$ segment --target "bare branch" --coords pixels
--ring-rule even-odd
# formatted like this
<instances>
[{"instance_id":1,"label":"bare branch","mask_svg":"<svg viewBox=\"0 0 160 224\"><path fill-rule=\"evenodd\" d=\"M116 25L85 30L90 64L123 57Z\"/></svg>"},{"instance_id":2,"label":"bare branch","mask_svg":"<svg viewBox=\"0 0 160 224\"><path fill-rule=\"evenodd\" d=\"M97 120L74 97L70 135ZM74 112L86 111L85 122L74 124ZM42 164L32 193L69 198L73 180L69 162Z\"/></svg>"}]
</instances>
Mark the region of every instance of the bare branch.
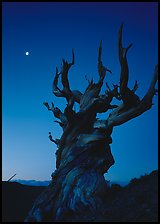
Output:
<instances>
[{"instance_id":1,"label":"bare branch","mask_svg":"<svg viewBox=\"0 0 160 224\"><path fill-rule=\"evenodd\" d=\"M144 102L148 102L149 105L149 102L151 107L152 105L152 99L154 95L157 95L155 94L159 91L156 89L155 90L155 86L158 79L158 65L156 65L155 68L153 78L152 80L149 88L146 95L143 97L142 101Z\"/></svg>"},{"instance_id":2,"label":"bare branch","mask_svg":"<svg viewBox=\"0 0 160 224\"><path fill-rule=\"evenodd\" d=\"M105 95L98 95L96 91L97 91L96 86L98 84L90 84L90 85L86 91L83 96L83 100L85 101L81 101L80 108L80 113L90 113L92 114L97 113L101 113L105 112L109 109L117 108L119 106L115 105L112 105L110 104L113 98L114 97L119 100L121 100L121 97L118 91L118 85L114 85L113 83L114 89L113 87L112 91L108 84L107 82L106 85L108 90L105 93Z\"/></svg>"},{"instance_id":3,"label":"bare branch","mask_svg":"<svg viewBox=\"0 0 160 224\"><path fill-rule=\"evenodd\" d=\"M75 58L73 48L72 51L72 62L70 63L69 64L66 60L62 59L62 68L60 72L58 74L58 69L56 66L56 73L52 86L52 91L55 96L60 97L65 97L68 103L72 99L70 98L74 98L74 101L78 103L79 103L81 98L82 94L79 90L71 91L68 78L68 72L72 65L74 65ZM61 79L63 87L63 90L60 90L58 86L58 79L61 74Z\"/></svg>"},{"instance_id":4,"label":"bare branch","mask_svg":"<svg viewBox=\"0 0 160 224\"><path fill-rule=\"evenodd\" d=\"M100 43L98 55L98 72L100 76L100 78L99 82L102 82L103 85L103 81L106 74L106 70L107 71L110 73L112 73L111 70L110 70L103 66L102 59L101 60L102 50L102 41L101 39Z\"/></svg>"},{"instance_id":5,"label":"bare branch","mask_svg":"<svg viewBox=\"0 0 160 224\"><path fill-rule=\"evenodd\" d=\"M52 86L52 91L55 96L60 97L64 97L64 96L63 92L59 89L57 85L58 85L58 80L60 73L58 73L58 69L56 66L56 73Z\"/></svg>"},{"instance_id":6,"label":"bare branch","mask_svg":"<svg viewBox=\"0 0 160 224\"><path fill-rule=\"evenodd\" d=\"M66 116L65 117L64 113L62 113L60 109L58 107L54 107L54 106L53 102L52 105L51 109L48 103L49 102L44 102L43 104L47 107L47 109L52 111L55 117L61 120L62 126L65 126L67 123L68 122Z\"/></svg>"},{"instance_id":7,"label":"bare branch","mask_svg":"<svg viewBox=\"0 0 160 224\"><path fill-rule=\"evenodd\" d=\"M72 94L71 93L71 92L68 79L68 72L72 65L74 65L74 60L75 56L74 58L74 52L72 48L72 61L73 62L69 63L63 59L62 62L63 60L63 64L61 72L62 78L63 91L63 93L64 91L67 96Z\"/></svg>"},{"instance_id":8,"label":"bare branch","mask_svg":"<svg viewBox=\"0 0 160 224\"><path fill-rule=\"evenodd\" d=\"M75 61L75 59L74 50L72 48L72 63L71 61L70 66L74 65Z\"/></svg>"},{"instance_id":9,"label":"bare branch","mask_svg":"<svg viewBox=\"0 0 160 224\"><path fill-rule=\"evenodd\" d=\"M65 91L70 91L70 88L68 78L68 72L70 67L68 63L68 62L63 59L62 62L63 60L63 66L61 72L62 76L60 77L62 78L61 81L62 79L63 91L67 92Z\"/></svg>"},{"instance_id":10,"label":"bare branch","mask_svg":"<svg viewBox=\"0 0 160 224\"><path fill-rule=\"evenodd\" d=\"M69 123L73 123L74 122L76 118L76 114L74 110L73 111L74 100L72 97L72 101L71 99L70 103L68 103L64 111L64 115L65 115Z\"/></svg>"},{"instance_id":11,"label":"bare branch","mask_svg":"<svg viewBox=\"0 0 160 224\"><path fill-rule=\"evenodd\" d=\"M107 82L106 81L106 86L108 90L106 90L110 92L111 90Z\"/></svg>"},{"instance_id":12,"label":"bare branch","mask_svg":"<svg viewBox=\"0 0 160 224\"><path fill-rule=\"evenodd\" d=\"M107 121L108 126L117 126L122 124L140 115L151 108L153 104L152 103L153 96L154 96L157 91L155 88L156 83L158 79L158 64L155 68L154 75L152 81L148 90L146 94L143 98L138 104L133 107L129 107L127 110L126 108L124 104L122 104L111 113L108 118ZM125 110L122 109L124 109L125 107Z\"/></svg>"},{"instance_id":13,"label":"bare branch","mask_svg":"<svg viewBox=\"0 0 160 224\"><path fill-rule=\"evenodd\" d=\"M119 92L118 91L119 86L114 84L113 85L114 89L113 87L112 91L108 84L106 81L107 91L106 89L105 93L109 98L109 96L112 97L110 103L112 100L114 96L117 100L121 100L122 98Z\"/></svg>"},{"instance_id":14,"label":"bare branch","mask_svg":"<svg viewBox=\"0 0 160 224\"><path fill-rule=\"evenodd\" d=\"M132 90L135 94L135 92L138 88L138 84L137 79L133 88Z\"/></svg>"},{"instance_id":15,"label":"bare branch","mask_svg":"<svg viewBox=\"0 0 160 224\"><path fill-rule=\"evenodd\" d=\"M104 104L106 103L106 99L103 99L100 97L99 96L103 83L104 77L105 79L106 71L113 73L105 67L104 67L101 59L102 51L102 41L101 39L98 53L98 72L100 77L98 83L93 83L93 80L89 81L89 84L85 91L85 92L81 98L80 105L80 112L89 111L90 111L93 113L95 113L101 111L106 111L107 108L105 107L104 109ZM102 107L100 106L101 104L102 106Z\"/></svg>"},{"instance_id":16,"label":"bare branch","mask_svg":"<svg viewBox=\"0 0 160 224\"><path fill-rule=\"evenodd\" d=\"M67 119L65 115L64 116L64 112L63 114L60 109L58 107L54 107L54 105L52 102L52 108L51 109L54 114L55 117L60 119L63 125L65 125L67 123Z\"/></svg>"},{"instance_id":17,"label":"bare branch","mask_svg":"<svg viewBox=\"0 0 160 224\"><path fill-rule=\"evenodd\" d=\"M59 141L61 141L59 139L55 139L55 141L52 137L51 132L49 132L49 137L50 141L51 141L57 145L59 145Z\"/></svg>"},{"instance_id":18,"label":"bare branch","mask_svg":"<svg viewBox=\"0 0 160 224\"><path fill-rule=\"evenodd\" d=\"M62 127L63 127L63 123L56 120L53 122L57 123Z\"/></svg>"},{"instance_id":19,"label":"bare branch","mask_svg":"<svg viewBox=\"0 0 160 224\"><path fill-rule=\"evenodd\" d=\"M47 107L48 110L52 110L51 109L49 105L48 102L44 102L43 104Z\"/></svg>"},{"instance_id":20,"label":"bare branch","mask_svg":"<svg viewBox=\"0 0 160 224\"><path fill-rule=\"evenodd\" d=\"M124 105L123 110L119 110L120 114L121 113L129 109L138 105L140 101L139 97L135 94L135 92L138 87L137 81L135 84L134 88L131 91L128 87L129 71L127 59L127 53L130 48L132 45L131 43L127 48L123 48L122 43L122 36L123 24L122 24L119 31L118 43L119 49L119 59L121 67L120 82L120 94L121 98L123 101Z\"/></svg>"},{"instance_id":21,"label":"bare branch","mask_svg":"<svg viewBox=\"0 0 160 224\"><path fill-rule=\"evenodd\" d=\"M122 24L119 31L118 40L119 57L120 64L121 66L120 83L120 92L122 95L125 90L126 90L128 82L129 76L129 71L127 59L127 53L129 49L132 45L131 43L127 48L123 48L122 42L122 38L123 24Z\"/></svg>"}]
</instances>

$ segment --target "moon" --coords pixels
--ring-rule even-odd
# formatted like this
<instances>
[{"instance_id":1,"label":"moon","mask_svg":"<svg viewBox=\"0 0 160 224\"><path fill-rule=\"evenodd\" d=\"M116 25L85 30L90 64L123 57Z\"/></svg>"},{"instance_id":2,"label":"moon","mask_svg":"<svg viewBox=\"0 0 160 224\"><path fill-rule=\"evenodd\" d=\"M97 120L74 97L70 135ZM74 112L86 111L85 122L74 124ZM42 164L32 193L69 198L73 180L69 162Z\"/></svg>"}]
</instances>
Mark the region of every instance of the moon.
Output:
<instances>
[{"instance_id":1,"label":"moon","mask_svg":"<svg viewBox=\"0 0 160 224\"><path fill-rule=\"evenodd\" d=\"M28 50L26 53L25 51L25 55L28 56L29 54Z\"/></svg>"}]
</instances>

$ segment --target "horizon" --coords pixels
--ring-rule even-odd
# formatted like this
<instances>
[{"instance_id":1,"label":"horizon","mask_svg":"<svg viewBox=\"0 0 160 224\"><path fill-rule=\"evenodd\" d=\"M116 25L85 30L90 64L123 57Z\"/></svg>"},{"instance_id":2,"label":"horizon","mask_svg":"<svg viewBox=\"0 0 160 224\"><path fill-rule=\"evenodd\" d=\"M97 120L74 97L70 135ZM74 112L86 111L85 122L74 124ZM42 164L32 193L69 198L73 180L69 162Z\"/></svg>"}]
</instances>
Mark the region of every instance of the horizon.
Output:
<instances>
[{"instance_id":1,"label":"horizon","mask_svg":"<svg viewBox=\"0 0 160 224\"><path fill-rule=\"evenodd\" d=\"M128 61L130 73L129 80L129 86L131 89L137 79L139 86L137 93L142 99L148 89L152 78L155 66L158 60L158 3L154 2L142 3L131 2L123 3L101 2L85 3L81 2L77 3L51 2L3 2L2 5L2 179L8 179L14 173L18 173L20 179L36 179L40 181L51 178L51 174L55 169L55 156L56 146L51 143L48 138L48 132L52 132L53 139L59 138L62 133L61 129L57 124L53 122L55 119L49 111L43 106L43 102L48 101L49 104L53 101L56 106L63 110L66 103L64 99L55 97L52 93L52 83L56 66L59 68L61 63L62 57L71 61L71 52L73 47L75 55L75 64L69 73L69 80L72 89L78 89L83 92L87 86L85 75L91 80L92 76L95 82L98 78L97 65L98 48L101 38L103 43L102 54L102 61L108 68L112 70L112 75L106 75L105 82L118 84L120 73L120 68L118 58L118 31L122 22L124 21L123 43L125 47L130 43L134 44L128 54ZM115 163L104 176L108 180L128 181L139 175L143 175L149 173L158 168L158 97L154 96L153 101L154 104L152 108L140 116L120 126L114 128L112 135L113 142L110 146L115 160ZM102 119L107 118L107 113L96 116ZM103 93L105 89L104 84L102 89Z\"/></svg>"},{"instance_id":2,"label":"horizon","mask_svg":"<svg viewBox=\"0 0 160 224\"><path fill-rule=\"evenodd\" d=\"M13 179L9 182L17 182L25 185L34 186L48 186L48 185L51 180L27 180L17 179ZM124 187L125 186L127 186L132 180L136 178L136 179L140 179L142 176L147 175L149 176L152 172L158 171L158 169L154 170L153 170L149 173L144 174L144 175L137 176L133 178L132 178L128 181L123 181L113 180L111 181L106 179L104 180L109 181L109 184L118 184Z\"/></svg>"}]
</instances>

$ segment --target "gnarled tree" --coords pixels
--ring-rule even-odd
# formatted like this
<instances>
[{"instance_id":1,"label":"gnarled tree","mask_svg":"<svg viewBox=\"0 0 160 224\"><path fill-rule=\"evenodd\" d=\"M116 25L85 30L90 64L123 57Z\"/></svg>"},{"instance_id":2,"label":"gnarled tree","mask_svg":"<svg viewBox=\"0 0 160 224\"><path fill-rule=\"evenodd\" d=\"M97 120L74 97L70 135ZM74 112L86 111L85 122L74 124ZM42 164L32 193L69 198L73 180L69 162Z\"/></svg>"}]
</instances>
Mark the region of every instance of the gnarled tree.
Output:
<instances>
[{"instance_id":1,"label":"gnarled tree","mask_svg":"<svg viewBox=\"0 0 160 224\"><path fill-rule=\"evenodd\" d=\"M112 142L111 134L114 126L120 125L140 115L152 107L152 100L157 91L155 87L158 77L158 66L155 67L154 75L147 93L141 100L135 93L138 86L137 80L132 90L128 86L129 72L127 58L128 49L133 45L131 44L125 49L122 44L122 35L123 23L119 31L118 43L119 59L121 68L119 85L113 85L112 90L106 82L107 89L103 95L99 94L107 72L111 73L111 71L105 67L102 62L102 42L100 42L98 57L98 67L99 79L97 83L90 81L84 93L76 90L71 90L69 83L68 76L69 69L74 65L74 52L72 49L72 63L62 59L62 67L59 73L56 67L56 74L53 82L53 86L52 90L54 95L58 97L65 97L67 101L67 106L63 112L52 103L51 108L47 102L44 103L48 110L52 111L55 117L60 120L56 122L63 128L63 133L60 139L53 139L50 132L49 139L57 145L56 158L56 169L52 176L52 181L45 191L38 197L34 204L25 221L35 221L39 222L44 221L92 221L96 215L98 210L101 206L102 201L101 194L104 190L106 186L106 182L104 178L104 174L114 163L114 159L111 152L110 145ZM98 113L103 113L111 109L113 109L106 120L101 120L96 117ZM122 102L120 105L111 105L113 97ZM73 108L75 102L79 104L79 111L75 112ZM58 82L60 76L63 89L58 88Z\"/></svg>"}]
</instances>

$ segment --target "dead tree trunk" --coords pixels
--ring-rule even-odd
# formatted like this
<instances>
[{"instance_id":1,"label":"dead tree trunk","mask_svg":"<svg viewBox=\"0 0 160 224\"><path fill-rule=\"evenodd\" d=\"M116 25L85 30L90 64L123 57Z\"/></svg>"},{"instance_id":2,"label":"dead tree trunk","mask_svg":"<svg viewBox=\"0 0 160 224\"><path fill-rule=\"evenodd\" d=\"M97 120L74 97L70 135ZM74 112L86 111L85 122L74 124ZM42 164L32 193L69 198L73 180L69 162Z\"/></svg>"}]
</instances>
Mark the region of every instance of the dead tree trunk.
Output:
<instances>
[{"instance_id":1,"label":"dead tree trunk","mask_svg":"<svg viewBox=\"0 0 160 224\"><path fill-rule=\"evenodd\" d=\"M90 221L95 220L96 215L102 203L102 199L101 195L105 189L106 185L104 174L114 163L114 159L111 152L110 145L113 142L111 136L113 127L124 123L131 119L140 115L152 107L152 99L157 91L155 87L158 77L158 66L156 66L152 82L147 93L141 101L135 93L138 86L137 81L132 90L128 87L129 70L127 60L127 53L131 45L126 48L122 47L122 25L119 31L118 45L119 47L119 59L121 67L120 82L120 86L114 84L112 90L106 82L107 90L102 96L100 93L106 73L111 71L104 67L101 60L102 48L102 41L100 44L98 58L98 65L99 81L93 84L93 80L89 81L88 86L83 94L79 91L71 91L68 79L68 71L74 63L74 53L72 50L72 62L70 63L63 59L62 70L58 74L58 70L56 67L56 74L53 83L53 94L58 97L65 97L67 101L67 106L63 112L52 103L51 108L47 102L44 103L48 110L52 111L55 117L61 121L55 121L63 128L63 133L60 139L52 139L51 133L48 138L57 145L56 158L56 169L52 176L52 181L45 191L38 197L34 204L25 221L28 222L35 221L39 222L46 221L68 221L72 222L79 221ZM96 118L97 113L104 113L110 109L113 109L106 120L100 120ZM122 102L119 106L111 104L113 97ZM76 101L79 105L79 110L77 113L73 110L73 106ZM61 75L62 90L58 88L58 80Z\"/></svg>"}]
</instances>

